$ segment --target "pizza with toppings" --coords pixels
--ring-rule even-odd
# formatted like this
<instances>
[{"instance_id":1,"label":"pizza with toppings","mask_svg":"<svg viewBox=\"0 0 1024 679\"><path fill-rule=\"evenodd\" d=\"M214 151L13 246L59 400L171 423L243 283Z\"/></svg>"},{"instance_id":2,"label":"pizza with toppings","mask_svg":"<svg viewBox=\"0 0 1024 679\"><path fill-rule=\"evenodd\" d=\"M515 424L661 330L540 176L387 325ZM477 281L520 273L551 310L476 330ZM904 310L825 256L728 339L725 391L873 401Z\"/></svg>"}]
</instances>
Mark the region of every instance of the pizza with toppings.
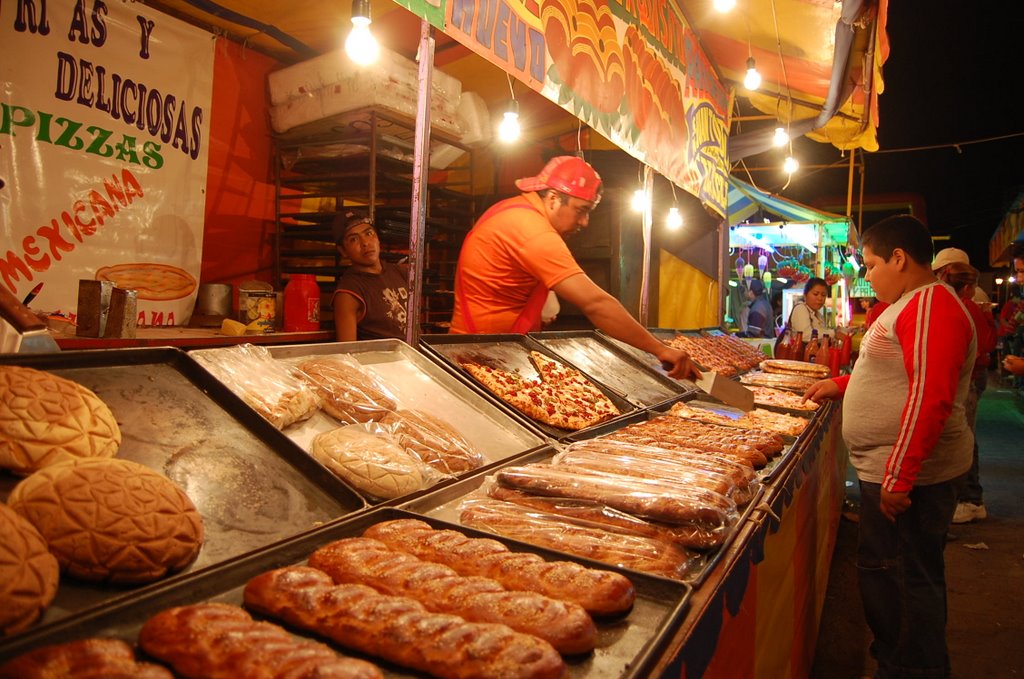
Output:
<instances>
[{"instance_id":1,"label":"pizza with toppings","mask_svg":"<svg viewBox=\"0 0 1024 679\"><path fill-rule=\"evenodd\" d=\"M621 413L612 401L583 375L567 365L533 350L530 356L537 368L539 378L527 379L517 372L471 363L459 363L463 368L486 388L510 405L529 417L552 427L575 431L586 428L616 417Z\"/></svg>"}]
</instances>

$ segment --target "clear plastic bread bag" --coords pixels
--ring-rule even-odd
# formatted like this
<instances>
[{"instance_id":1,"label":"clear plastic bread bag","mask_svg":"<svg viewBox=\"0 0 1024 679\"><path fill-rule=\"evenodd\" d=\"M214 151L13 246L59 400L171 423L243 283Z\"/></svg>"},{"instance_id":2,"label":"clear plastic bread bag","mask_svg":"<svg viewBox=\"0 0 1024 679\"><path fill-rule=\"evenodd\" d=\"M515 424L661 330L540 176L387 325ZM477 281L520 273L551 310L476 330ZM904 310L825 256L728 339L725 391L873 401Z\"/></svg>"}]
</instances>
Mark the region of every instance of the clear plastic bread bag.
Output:
<instances>
[{"instance_id":1,"label":"clear plastic bread bag","mask_svg":"<svg viewBox=\"0 0 1024 679\"><path fill-rule=\"evenodd\" d=\"M380 420L398 407L395 398L380 378L358 362L355 358L345 354L307 356L289 359L290 363L295 366L304 379L316 390L323 402L323 410L340 422L349 424Z\"/></svg>"},{"instance_id":2,"label":"clear plastic bread bag","mask_svg":"<svg viewBox=\"0 0 1024 679\"><path fill-rule=\"evenodd\" d=\"M397 442L409 453L444 475L453 476L476 469L484 465L486 461L482 454L473 446L449 423L422 410L400 409L386 415L379 424L388 431Z\"/></svg>"}]
</instances>

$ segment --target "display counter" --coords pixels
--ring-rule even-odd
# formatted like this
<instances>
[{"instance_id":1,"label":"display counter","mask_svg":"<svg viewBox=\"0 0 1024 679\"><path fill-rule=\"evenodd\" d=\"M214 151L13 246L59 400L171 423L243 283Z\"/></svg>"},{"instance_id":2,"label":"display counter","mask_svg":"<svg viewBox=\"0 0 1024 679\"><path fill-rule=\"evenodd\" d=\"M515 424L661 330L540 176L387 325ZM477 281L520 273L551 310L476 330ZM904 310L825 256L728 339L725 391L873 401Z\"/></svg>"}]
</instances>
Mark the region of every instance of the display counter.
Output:
<instances>
[{"instance_id":1,"label":"display counter","mask_svg":"<svg viewBox=\"0 0 1024 679\"><path fill-rule=\"evenodd\" d=\"M658 582L681 586L675 604L658 613L661 622L627 645L617 635L632 630L638 634L650 620L642 608L621 620L599 624L602 645L589 657L568 659L570 676L669 677L807 677L811 666L844 490L846 455L841 443L841 409L827 404L815 413L803 435L792 437L776 465L760 471L761 488L720 547L697 577L673 579L632 571L651 601L657 601ZM372 513L391 508L417 515L434 524L474 532L460 525L458 512L441 514L431 508L451 506L501 466L544 462L571 442L539 428L534 432L515 410L503 411L501 402L487 396L438 354L422 353L398 341L307 345L329 338L327 333L298 333L230 338L215 332L180 328L150 333L135 340L74 339L78 348L100 348L119 341L135 347L148 342L194 347L203 355L208 347L234 343L293 344L272 349L277 360L291 360L307 354L346 353L385 379L400 406L431 408L438 417L452 412L452 422L461 422L471 413L480 415L480 436L472 429L465 434L481 447L511 437L507 450L481 469L376 507L373 500L354 498L353 512L346 507L331 514L350 513L311 531L183 573L163 585L145 588L110 605L100 602L78 621L72 611L56 622L46 619L23 635L0 643L0 661L30 647L108 632L133 643L135 628L118 623L123 619L142 620L181 596L199 601L207 598L201 586L219 573L298 561L323 536L355 535ZM294 431L276 431L242 413L245 404L205 371L197 357L168 348L180 370L206 386L208 392L272 445L276 456L314 465ZM82 353L67 352L29 363L85 382L109 379L123 392L116 373L85 370L104 367ZM640 402L619 422L605 423L609 431L663 416L674 399L653 407ZM124 352L124 362L108 356L105 363L141 364L137 350ZM119 413L131 411L131 400L113 404ZM520 549L542 549L512 539L509 544ZM692 401L695 393L682 388L676 397ZM119 392L95 383L103 396ZM536 341L567 338L540 334ZM134 380L130 367L121 381ZM505 428L487 433L492 422ZM239 583L218 583L226 591ZM129 430L132 420L118 415ZM25 358L1 362L25 363ZM572 336L573 348L582 340ZM643 363L629 363L635 371Z\"/></svg>"}]
</instances>

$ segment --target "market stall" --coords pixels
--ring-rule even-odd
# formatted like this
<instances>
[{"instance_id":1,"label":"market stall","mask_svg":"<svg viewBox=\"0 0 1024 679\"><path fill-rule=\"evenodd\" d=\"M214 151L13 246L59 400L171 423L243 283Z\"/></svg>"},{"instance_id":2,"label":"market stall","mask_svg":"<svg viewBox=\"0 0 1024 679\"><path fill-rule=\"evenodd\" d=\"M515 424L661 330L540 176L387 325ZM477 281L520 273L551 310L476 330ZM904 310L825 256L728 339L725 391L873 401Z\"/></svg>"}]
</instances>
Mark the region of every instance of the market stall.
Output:
<instances>
[{"instance_id":1,"label":"market stall","mask_svg":"<svg viewBox=\"0 0 1024 679\"><path fill-rule=\"evenodd\" d=\"M735 177L730 177L729 210L729 278L721 282L736 290L747 289L754 278L760 279L778 300L777 328L781 330L794 304L801 300L803 284L811 277L823 278L831 289L830 300L826 307L828 327L850 326L853 313L850 302L852 290L860 269L857 253L857 234L850 218L821 211L763 191ZM738 307L743 303L741 297L733 293L728 296L733 303L727 313L727 320L735 324L739 318Z\"/></svg>"}]
</instances>

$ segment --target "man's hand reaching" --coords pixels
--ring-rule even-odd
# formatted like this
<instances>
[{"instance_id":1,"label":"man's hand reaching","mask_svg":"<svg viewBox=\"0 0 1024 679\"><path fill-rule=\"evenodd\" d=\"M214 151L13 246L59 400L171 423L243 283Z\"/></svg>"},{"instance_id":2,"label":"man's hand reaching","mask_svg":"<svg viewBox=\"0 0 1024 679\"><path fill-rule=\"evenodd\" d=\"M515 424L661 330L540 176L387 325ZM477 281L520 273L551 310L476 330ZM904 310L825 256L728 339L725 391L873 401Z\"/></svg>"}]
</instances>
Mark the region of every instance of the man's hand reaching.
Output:
<instances>
[{"instance_id":1,"label":"man's hand reaching","mask_svg":"<svg viewBox=\"0 0 1024 679\"><path fill-rule=\"evenodd\" d=\"M690 358L688 354L679 350L667 347L655 354L663 366L667 371L670 377L678 379L686 379L695 380L700 378L701 374Z\"/></svg>"}]
</instances>

